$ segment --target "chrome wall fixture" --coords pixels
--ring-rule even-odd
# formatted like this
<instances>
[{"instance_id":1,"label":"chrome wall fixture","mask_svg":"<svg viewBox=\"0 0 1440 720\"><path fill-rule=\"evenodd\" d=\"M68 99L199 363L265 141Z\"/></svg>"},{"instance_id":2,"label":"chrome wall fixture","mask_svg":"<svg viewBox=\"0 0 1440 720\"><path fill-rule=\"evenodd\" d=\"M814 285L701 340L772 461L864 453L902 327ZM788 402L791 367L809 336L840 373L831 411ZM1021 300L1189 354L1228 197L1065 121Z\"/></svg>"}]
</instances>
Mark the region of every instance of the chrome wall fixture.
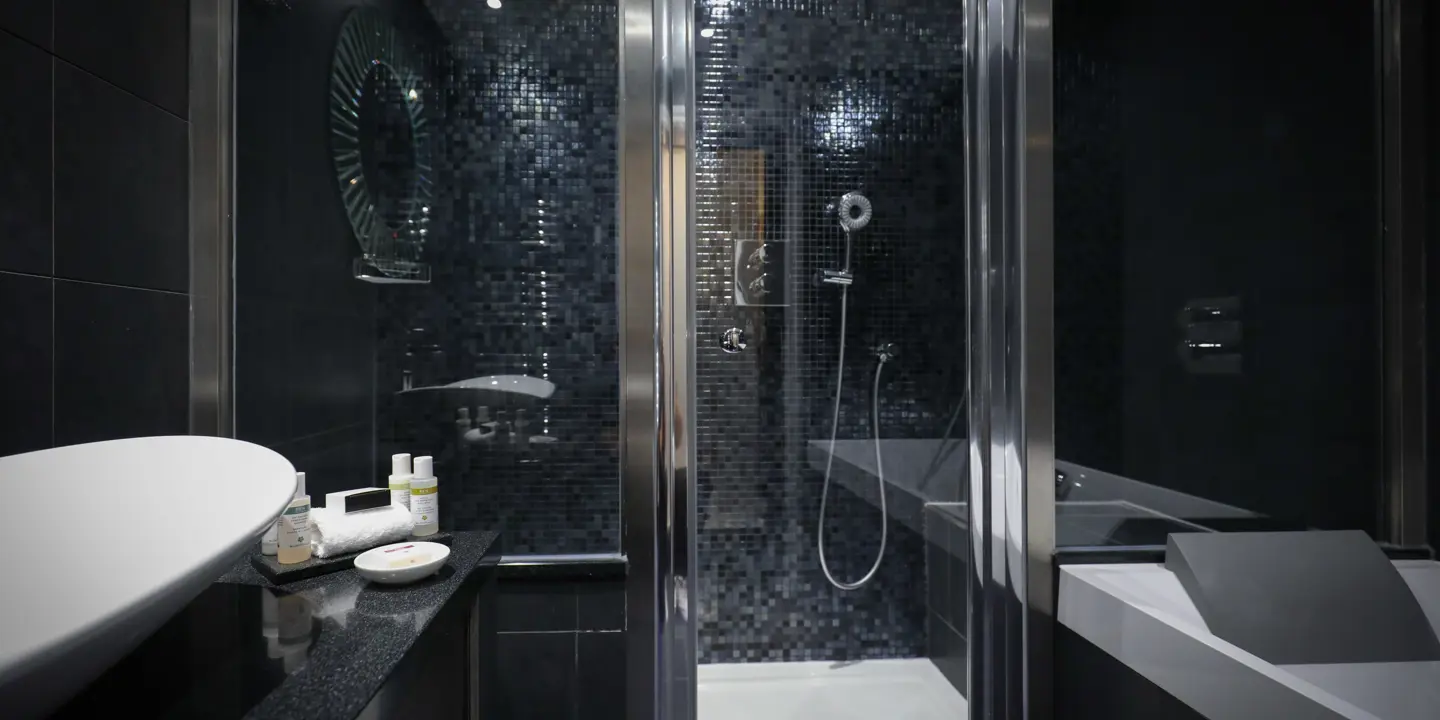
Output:
<instances>
[{"instance_id":1,"label":"chrome wall fixture","mask_svg":"<svg viewBox=\"0 0 1440 720\"><path fill-rule=\"evenodd\" d=\"M234 2L195 0L190 2L190 62L189 87L190 158L189 177L190 262L189 296L191 300L189 426L191 434L233 436L233 324L232 315L233 183L232 144L233 118Z\"/></svg>"}]
</instances>

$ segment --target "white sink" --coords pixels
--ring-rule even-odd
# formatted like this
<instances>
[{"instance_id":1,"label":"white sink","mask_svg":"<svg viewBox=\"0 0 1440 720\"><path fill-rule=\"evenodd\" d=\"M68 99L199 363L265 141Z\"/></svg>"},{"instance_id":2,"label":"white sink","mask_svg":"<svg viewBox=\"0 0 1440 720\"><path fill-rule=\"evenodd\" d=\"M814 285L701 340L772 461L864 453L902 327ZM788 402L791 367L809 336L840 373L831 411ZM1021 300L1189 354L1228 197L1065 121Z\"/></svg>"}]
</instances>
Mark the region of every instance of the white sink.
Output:
<instances>
[{"instance_id":1,"label":"white sink","mask_svg":"<svg viewBox=\"0 0 1440 720\"><path fill-rule=\"evenodd\" d=\"M258 537L289 502L295 490L295 469L280 454L253 444L221 438L180 436L129 439L79 445L0 458L0 486L6 499L0 507L0 676L0 705L6 717L42 716L55 708L134 647L204 589Z\"/></svg>"},{"instance_id":2,"label":"white sink","mask_svg":"<svg viewBox=\"0 0 1440 720\"><path fill-rule=\"evenodd\" d=\"M522 375L494 375L470 378L443 385L417 387L401 391L396 394L466 391L483 395L494 395L489 400L498 404L508 399L524 398L547 399L555 393L556 386L548 380Z\"/></svg>"}]
</instances>

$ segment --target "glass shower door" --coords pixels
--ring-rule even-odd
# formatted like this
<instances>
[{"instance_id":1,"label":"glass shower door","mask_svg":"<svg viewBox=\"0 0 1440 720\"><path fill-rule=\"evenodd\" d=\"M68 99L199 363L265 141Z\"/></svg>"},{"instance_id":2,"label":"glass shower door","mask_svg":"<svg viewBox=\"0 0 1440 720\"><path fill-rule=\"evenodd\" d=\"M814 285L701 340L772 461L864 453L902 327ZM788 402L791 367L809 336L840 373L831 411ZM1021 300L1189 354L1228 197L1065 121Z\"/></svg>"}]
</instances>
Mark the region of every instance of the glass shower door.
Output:
<instances>
[{"instance_id":1,"label":"glass shower door","mask_svg":"<svg viewBox=\"0 0 1440 720\"><path fill-rule=\"evenodd\" d=\"M699 718L707 720L782 718L965 717L965 526L967 339L966 314L965 7L951 2L700 0L691 7L694 68L690 281L693 294L694 590Z\"/></svg>"}]
</instances>

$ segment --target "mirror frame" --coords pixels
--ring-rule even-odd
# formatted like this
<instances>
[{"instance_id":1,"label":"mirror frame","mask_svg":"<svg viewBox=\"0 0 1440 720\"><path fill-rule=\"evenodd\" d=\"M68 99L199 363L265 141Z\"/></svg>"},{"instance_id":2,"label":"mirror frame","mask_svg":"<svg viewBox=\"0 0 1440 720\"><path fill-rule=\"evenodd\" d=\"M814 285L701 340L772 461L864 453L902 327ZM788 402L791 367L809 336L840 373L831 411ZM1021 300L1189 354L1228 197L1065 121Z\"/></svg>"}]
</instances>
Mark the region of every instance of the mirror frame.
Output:
<instances>
[{"instance_id":1,"label":"mirror frame","mask_svg":"<svg viewBox=\"0 0 1440 720\"><path fill-rule=\"evenodd\" d=\"M347 215L362 250L364 262L388 275L405 276L415 273L425 243L433 195L433 182L429 127L425 115L423 76L420 66L398 30L377 11L358 7L346 17L336 42L330 84L330 120L332 151L340 194ZM409 117L415 173L408 191L399 199L398 226L390 226L376 209L364 171L360 127L360 113L367 79L379 66L389 71L399 81L406 113Z\"/></svg>"}]
</instances>

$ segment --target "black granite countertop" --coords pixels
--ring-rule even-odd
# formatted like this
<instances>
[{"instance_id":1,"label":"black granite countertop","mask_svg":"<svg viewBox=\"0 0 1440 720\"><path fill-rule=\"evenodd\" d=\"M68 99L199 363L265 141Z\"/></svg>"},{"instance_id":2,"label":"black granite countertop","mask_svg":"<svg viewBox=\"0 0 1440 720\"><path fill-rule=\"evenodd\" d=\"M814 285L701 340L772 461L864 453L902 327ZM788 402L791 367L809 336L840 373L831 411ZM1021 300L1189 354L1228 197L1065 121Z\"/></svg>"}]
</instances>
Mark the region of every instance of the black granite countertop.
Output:
<instances>
[{"instance_id":1,"label":"black granite countertop","mask_svg":"<svg viewBox=\"0 0 1440 720\"><path fill-rule=\"evenodd\" d=\"M218 582L273 588L304 599L322 625L308 649L304 662L244 716L261 720L351 720L361 712L443 605L473 576L476 569L499 562L497 532L456 532L447 564L435 576L409 586L384 586L365 581L353 569L281 585L271 583L251 567L248 556L240 559Z\"/></svg>"}]
</instances>

